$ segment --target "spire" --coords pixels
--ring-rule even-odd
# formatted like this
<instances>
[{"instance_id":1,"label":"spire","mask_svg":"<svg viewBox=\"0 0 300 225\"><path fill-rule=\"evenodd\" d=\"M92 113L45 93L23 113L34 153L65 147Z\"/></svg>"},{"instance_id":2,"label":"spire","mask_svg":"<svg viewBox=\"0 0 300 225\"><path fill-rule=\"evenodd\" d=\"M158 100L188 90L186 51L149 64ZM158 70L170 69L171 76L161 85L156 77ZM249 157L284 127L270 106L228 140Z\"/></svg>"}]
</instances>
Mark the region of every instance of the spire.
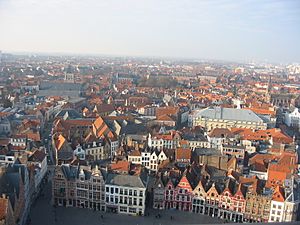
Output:
<instances>
[{"instance_id":1,"label":"spire","mask_svg":"<svg viewBox=\"0 0 300 225\"><path fill-rule=\"evenodd\" d=\"M268 93L269 95L272 89L272 82L271 75L269 75L268 86L267 94Z\"/></svg>"}]
</instances>

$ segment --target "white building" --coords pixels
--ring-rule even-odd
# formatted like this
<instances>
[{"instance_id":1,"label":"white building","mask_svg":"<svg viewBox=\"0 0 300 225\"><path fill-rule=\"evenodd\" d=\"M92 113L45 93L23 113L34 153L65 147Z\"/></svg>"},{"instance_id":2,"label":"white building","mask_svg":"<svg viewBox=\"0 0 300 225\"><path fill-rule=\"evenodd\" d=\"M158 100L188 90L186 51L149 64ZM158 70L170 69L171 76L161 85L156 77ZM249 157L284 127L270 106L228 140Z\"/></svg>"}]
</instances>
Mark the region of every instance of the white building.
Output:
<instances>
[{"instance_id":1,"label":"white building","mask_svg":"<svg viewBox=\"0 0 300 225\"><path fill-rule=\"evenodd\" d=\"M197 148L210 148L211 146L210 141L209 143L208 139L203 136L203 138L185 138L185 140L187 140L189 144L189 146L192 151L196 149Z\"/></svg>"},{"instance_id":2,"label":"white building","mask_svg":"<svg viewBox=\"0 0 300 225\"><path fill-rule=\"evenodd\" d=\"M10 122L8 118L0 118L0 134L10 135L11 133L11 126Z\"/></svg>"},{"instance_id":3,"label":"white building","mask_svg":"<svg viewBox=\"0 0 300 225\"><path fill-rule=\"evenodd\" d=\"M270 214L269 218L269 222L289 222L296 221L298 212L299 204L299 200L297 197L299 194L293 191L289 193L285 193L285 192L284 188L277 186L273 194L271 204Z\"/></svg>"},{"instance_id":4,"label":"white building","mask_svg":"<svg viewBox=\"0 0 300 225\"><path fill-rule=\"evenodd\" d=\"M89 143L85 143L83 146L84 150L85 148L86 155L94 157L93 158L93 160L102 160L107 159L111 156L110 155L111 148L109 144L103 140L97 140L99 141L94 141Z\"/></svg>"},{"instance_id":5,"label":"white building","mask_svg":"<svg viewBox=\"0 0 300 225\"><path fill-rule=\"evenodd\" d=\"M73 155L74 157L78 157L78 159L83 160L85 160L86 156L86 153L84 149L83 149L79 144L73 152Z\"/></svg>"},{"instance_id":6,"label":"white building","mask_svg":"<svg viewBox=\"0 0 300 225\"><path fill-rule=\"evenodd\" d=\"M152 151L151 155L150 156L150 165L149 163L150 168L148 168L152 171L158 171L158 167L160 163L164 162L163 161L168 159L165 153L163 152L165 151L154 151L156 150Z\"/></svg>"},{"instance_id":7,"label":"white building","mask_svg":"<svg viewBox=\"0 0 300 225\"><path fill-rule=\"evenodd\" d=\"M148 147L151 147L159 149L157 150L168 149L175 149L178 145L179 142L181 138L179 134L175 133L172 133L168 134L160 134L153 136L150 133L148 136Z\"/></svg>"},{"instance_id":8,"label":"white building","mask_svg":"<svg viewBox=\"0 0 300 225\"><path fill-rule=\"evenodd\" d=\"M12 155L0 155L0 164L13 164L15 160L15 157Z\"/></svg>"},{"instance_id":9,"label":"white building","mask_svg":"<svg viewBox=\"0 0 300 225\"><path fill-rule=\"evenodd\" d=\"M142 114L142 115L155 117L155 116L157 105L145 105L147 106L143 106L139 108L138 109L138 113Z\"/></svg>"},{"instance_id":10,"label":"white building","mask_svg":"<svg viewBox=\"0 0 300 225\"><path fill-rule=\"evenodd\" d=\"M131 152L128 156L128 161L133 164L140 165L142 164L142 159L141 152L139 150L135 150Z\"/></svg>"},{"instance_id":11,"label":"white building","mask_svg":"<svg viewBox=\"0 0 300 225\"><path fill-rule=\"evenodd\" d=\"M164 151L160 151L156 149L151 148L153 149L146 148L141 152L137 150L135 150L130 154L128 156L128 161L132 163L133 164L143 165L146 168L152 171L158 171L158 167L163 161L168 159L168 158Z\"/></svg>"},{"instance_id":12,"label":"white building","mask_svg":"<svg viewBox=\"0 0 300 225\"><path fill-rule=\"evenodd\" d=\"M117 138L112 138L114 139L109 139L111 148L111 158L113 158L116 154L116 152L119 146L119 142Z\"/></svg>"},{"instance_id":13,"label":"white building","mask_svg":"<svg viewBox=\"0 0 300 225\"><path fill-rule=\"evenodd\" d=\"M107 175L105 187L106 204L106 208L108 212L115 212L124 214L135 215L144 215L145 211L146 191L148 181L148 177L145 181L142 177L138 176L134 176L121 174L113 174L111 173Z\"/></svg>"},{"instance_id":14,"label":"white building","mask_svg":"<svg viewBox=\"0 0 300 225\"><path fill-rule=\"evenodd\" d=\"M285 123L287 126L292 127L299 129L300 127L300 113L298 108L295 108L293 112L289 113L285 113L285 119L284 117Z\"/></svg>"},{"instance_id":15,"label":"white building","mask_svg":"<svg viewBox=\"0 0 300 225\"><path fill-rule=\"evenodd\" d=\"M25 148L27 144L27 140L26 135L14 135L14 136L10 138L10 144L13 146L23 147Z\"/></svg>"}]
</instances>

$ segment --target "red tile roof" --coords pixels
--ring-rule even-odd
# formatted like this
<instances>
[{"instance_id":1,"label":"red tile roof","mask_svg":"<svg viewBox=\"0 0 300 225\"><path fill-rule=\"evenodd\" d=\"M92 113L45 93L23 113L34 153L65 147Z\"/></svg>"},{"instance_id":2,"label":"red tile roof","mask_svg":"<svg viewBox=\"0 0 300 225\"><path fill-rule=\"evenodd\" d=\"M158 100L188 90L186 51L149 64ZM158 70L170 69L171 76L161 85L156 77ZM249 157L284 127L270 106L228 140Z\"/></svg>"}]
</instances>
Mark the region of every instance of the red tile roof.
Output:
<instances>
[{"instance_id":1,"label":"red tile roof","mask_svg":"<svg viewBox=\"0 0 300 225\"><path fill-rule=\"evenodd\" d=\"M190 160L191 158L191 149L187 148L188 149L184 148L177 148L175 152L175 159L178 160L182 160L182 159L186 160Z\"/></svg>"},{"instance_id":2,"label":"red tile roof","mask_svg":"<svg viewBox=\"0 0 300 225\"><path fill-rule=\"evenodd\" d=\"M9 202L9 200L5 198L0 198L0 221L5 220L5 219L7 215L9 204L8 200Z\"/></svg>"}]
</instances>

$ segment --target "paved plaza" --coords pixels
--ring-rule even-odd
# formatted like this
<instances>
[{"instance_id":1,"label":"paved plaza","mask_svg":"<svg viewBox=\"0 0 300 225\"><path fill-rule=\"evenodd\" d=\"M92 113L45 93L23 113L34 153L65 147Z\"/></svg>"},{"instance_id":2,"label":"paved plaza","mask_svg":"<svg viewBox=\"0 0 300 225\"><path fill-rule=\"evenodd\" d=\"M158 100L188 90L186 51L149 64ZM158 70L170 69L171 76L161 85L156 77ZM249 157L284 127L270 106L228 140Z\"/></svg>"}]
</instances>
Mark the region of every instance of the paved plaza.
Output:
<instances>
[{"instance_id":1,"label":"paved plaza","mask_svg":"<svg viewBox=\"0 0 300 225\"><path fill-rule=\"evenodd\" d=\"M150 215L145 217L131 216L100 212L87 209L69 208L59 207L55 208L50 205L51 193L50 185L48 184L42 194L32 207L30 217L31 218L30 225L112 225L116 224L133 225L160 225L193 224L213 224L222 223L222 221L216 218L212 218L208 216L195 214L187 212L173 211L159 211L149 210ZM155 217L160 212L161 218L157 218ZM103 220L101 217L103 214ZM174 218L171 220L171 216Z\"/></svg>"}]
</instances>

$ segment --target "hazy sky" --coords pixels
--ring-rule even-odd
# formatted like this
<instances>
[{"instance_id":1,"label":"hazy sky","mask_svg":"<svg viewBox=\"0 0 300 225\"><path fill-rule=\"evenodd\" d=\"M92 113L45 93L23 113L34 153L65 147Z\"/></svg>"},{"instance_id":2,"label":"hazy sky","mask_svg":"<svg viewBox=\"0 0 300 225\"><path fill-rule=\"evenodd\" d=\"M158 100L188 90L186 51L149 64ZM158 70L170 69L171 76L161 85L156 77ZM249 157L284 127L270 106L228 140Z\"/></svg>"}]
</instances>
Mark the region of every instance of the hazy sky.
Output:
<instances>
[{"instance_id":1,"label":"hazy sky","mask_svg":"<svg viewBox=\"0 0 300 225\"><path fill-rule=\"evenodd\" d=\"M234 60L266 60L278 62L300 62L300 0L211 0L73 0L0 0L0 50L7 51L53 52L68 53L93 53L119 55L161 56Z\"/></svg>"}]
</instances>

